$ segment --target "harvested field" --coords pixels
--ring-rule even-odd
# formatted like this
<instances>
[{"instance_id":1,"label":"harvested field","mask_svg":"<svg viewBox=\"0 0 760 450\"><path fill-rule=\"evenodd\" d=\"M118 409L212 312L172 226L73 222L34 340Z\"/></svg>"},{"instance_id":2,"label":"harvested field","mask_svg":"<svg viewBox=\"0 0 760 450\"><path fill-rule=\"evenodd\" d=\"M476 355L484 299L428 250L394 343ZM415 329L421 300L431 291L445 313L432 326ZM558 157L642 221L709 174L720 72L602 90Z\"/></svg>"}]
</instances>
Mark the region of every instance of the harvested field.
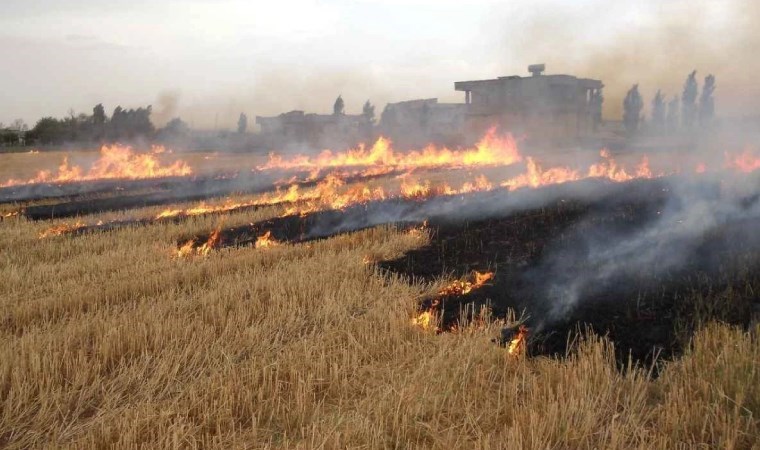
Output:
<instances>
[{"instance_id":1,"label":"harvested field","mask_svg":"<svg viewBox=\"0 0 760 450\"><path fill-rule=\"evenodd\" d=\"M82 208L76 220L102 227L40 238L44 231L67 222L15 216L0 221L0 447L293 448L758 448L760 429L760 326L755 320L760 306L760 180L757 173L615 177L603 175L519 184L522 162L508 181L487 172L490 183L466 189L401 189L399 178L348 180L319 195L340 197L265 204L261 196L230 194L230 199L261 205L153 220L165 209L186 211L194 202L156 205L120 203L123 210L92 214ZM469 168L444 175L474 178L486 172ZM520 323L528 328L524 343L511 347ZM73 195L64 200L69 204L90 201ZM371 192L382 185L383 198Z\"/></svg>"}]
</instances>

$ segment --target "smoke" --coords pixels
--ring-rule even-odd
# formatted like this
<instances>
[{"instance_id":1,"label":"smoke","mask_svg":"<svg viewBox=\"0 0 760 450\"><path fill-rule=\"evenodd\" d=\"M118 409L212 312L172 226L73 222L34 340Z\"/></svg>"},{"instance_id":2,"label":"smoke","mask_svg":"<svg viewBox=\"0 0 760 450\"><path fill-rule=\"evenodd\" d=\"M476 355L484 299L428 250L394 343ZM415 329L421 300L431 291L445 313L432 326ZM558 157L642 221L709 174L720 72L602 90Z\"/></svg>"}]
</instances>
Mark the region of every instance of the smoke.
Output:
<instances>
[{"instance_id":1,"label":"smoke","mask_svg":"<svg viewBox=\"0 0 760 450\"><path fill-rule=\"evenodd\" d=\"M696 68L700 84L708 73L717 76L718 90L716 94L718 115L739 115L753 113L760 99L760 87L756 80L760 62L755 53L760 44L760 32L755 21L760 15L760 2L753 0L728 0L723 2L683 1L644 3L640 7L612 5L600 2L585 8L555 4L550 8L536 8L540 15L524 17L524 26L517 25L517 30L510 27L508 36L501 38L511 60L523 63L545 62L549 73L565 73L602 80L605 85L604 117L610 118L622 117L622 101L626 91L634 84L639 83L647 109L658 88L669 98L680 94L687 75ZM527 38L515 39L515 33L526 33Z\"/></svg>"},{"instance_id":2,"label":"smoke","mask_svg":"<svg viewBox=\"0 0 760 450\"><path fill-rule=\"evenodd\" d=\"M152 115L152 121L157 127L161 127L165 126L167 122L176 117L178 109L181 93L176 90L169 90L160 92L157 98Z\"/></svg>"},{"instance_id":3,"label":"smoke","mask_svg":"<svg viewBox=\"0 0 760 450\"><path fill-rule=\"evenodd\" d=\"M533 288L539 292L538 297L544 304L545 311L539 319L539 327L563 320L585 299L601 292L610 291L614 286L642 277L661 278L664 274L676 272L690 265L698 265L705 271L725 263L720 256L725 250L726 240L710 240L728 229L730 245L735 245L743 252L760 250L760 238L756 232L760 219L760 201L757 178L735 180L729 183L716 179L706 183L683 178L669 179L667 200L654 219L642 226L631 228L612 226L608 223L596 224L586 221L574 227L575 231L566 241L572 244L559 246L545 256L543 263L530 274Z\"/></svg>"}]
</instances>

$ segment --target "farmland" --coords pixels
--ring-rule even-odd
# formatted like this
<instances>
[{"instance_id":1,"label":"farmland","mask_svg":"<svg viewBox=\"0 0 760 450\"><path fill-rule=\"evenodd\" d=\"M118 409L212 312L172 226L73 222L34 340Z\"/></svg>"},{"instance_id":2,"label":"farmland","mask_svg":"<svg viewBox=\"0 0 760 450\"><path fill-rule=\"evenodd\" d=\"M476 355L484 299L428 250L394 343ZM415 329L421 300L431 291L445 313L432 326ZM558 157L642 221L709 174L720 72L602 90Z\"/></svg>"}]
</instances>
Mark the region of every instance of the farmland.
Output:
<instances>
[{"instance_id":1,"label":"farmland","mask_svg":"<svg viewBox=\"0 0 760 450\"><path fill-rule=\"evenodd\" d=\"M474 151L429 150L410 159L391 151L325 155L308 160L153 153L161 168L192 168L192 173L155 172L161 176L106 177L115 167L93 172L103 154L83 153L68 160L82 169L73 179L56 179L62 153L0 155L0 180L17 179L0 190L0 340L0 447L291 448L757 448L760 431L760 325L754 320L760 291L760 246L758 242L758 173L753 153L745 152L714 167L689 160L689 171L669 170L671 160L592 152L593 166L577 168L520 154L509 140L486 137ZM531 330L516 352L510 346L519 323ZM132 152L124 159L129 169L144 168Z\"/></svg>"}]
</instances>

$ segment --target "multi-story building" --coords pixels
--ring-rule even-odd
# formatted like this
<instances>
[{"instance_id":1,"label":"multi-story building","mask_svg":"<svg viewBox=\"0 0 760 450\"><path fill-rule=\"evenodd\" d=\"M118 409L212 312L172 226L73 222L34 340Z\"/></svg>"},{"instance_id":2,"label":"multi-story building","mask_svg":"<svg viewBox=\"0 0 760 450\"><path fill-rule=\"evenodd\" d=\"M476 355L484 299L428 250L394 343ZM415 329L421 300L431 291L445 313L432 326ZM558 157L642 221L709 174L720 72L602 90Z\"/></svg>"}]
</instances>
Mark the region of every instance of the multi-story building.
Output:
<instances>
[{"instance_id":1,"label":"multi-story building","mask_svg":"<svg viewBox=\"0 0 760 450\"><path fill-rule=\"evenodd\" d=\"M603 85L600 80L581 78L569 75L544 75L545 66L541 64L529 66L530 77L506 76L494 79L454 82L455 90L465 92L465 103L467 107L465 126L467 131L477 133L496 125L502 130L528 134L532 138L540 139L544 138L553 139L585 136L591 134L601 121L602 91Z\"/></svg>"}]
</instances>

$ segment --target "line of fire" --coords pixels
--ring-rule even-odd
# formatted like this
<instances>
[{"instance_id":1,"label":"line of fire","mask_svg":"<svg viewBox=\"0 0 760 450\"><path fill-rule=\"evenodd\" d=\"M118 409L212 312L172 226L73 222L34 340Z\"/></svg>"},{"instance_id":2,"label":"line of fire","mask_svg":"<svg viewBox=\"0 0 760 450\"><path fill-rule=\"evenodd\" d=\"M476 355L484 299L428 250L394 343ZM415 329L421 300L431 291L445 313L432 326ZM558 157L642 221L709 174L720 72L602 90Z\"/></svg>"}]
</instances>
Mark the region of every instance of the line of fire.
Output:
<instances>
[{"instance_id":1,"label":"line of fire","mask_svg":"<svg viewBox=\"0 0 760 450\"><path fill-rule=\"evenodd\" d=\"M309 114L296 110L273 117L256 117L258 145L272 151L253 165L210 170L214 163L189 163L186 154L159 146L147 150L120 144L104 146L96 159L82 164L64 158L57 168L41 170L32 176L0 180L0 219L32 222L40 239L61 240L218 217L218 225L193 235L181 235L163 257L176 259L177 264L197 264L238 251L265 252L275 259L283 247L308 245L378 227L387 227L419 241L417 248L396 259L365 259L374 276L399 276L429 285L408 325L422 333L450 334L498 323L502 331L492 341L512 357L567 354L571 347L567 336L590 329L613 340L620 364L677 357L683 350L677 335L684 330L682 294L693 289L718 290L743 285L760 271L759 259L750 257L760 251L760 151L750 142L723 138L732 128L713 121L715 77L706 77L701 103L692 109L667 104L658 91L648 135L635 134L642 127L642 100L636 85L625 95L623 122L603 121L603 81L566 75L547 75L543 63L529 66L530 75L455 82L454 89L464 94L464 103L443 103L434 98L388 103L376 125L373 106L367 103L361 115L344 114L344 100L338 97L332 114ZM748 327L760 314L758 294L746 291L721 319ZM687 128L698 122L703 126L694 132L667 131L672 109L681 110ZM684 89L690 93L697 78L691 73ZM264 220L246 220L253 211L267 215Z\"/></svg>"}]
</instances>

